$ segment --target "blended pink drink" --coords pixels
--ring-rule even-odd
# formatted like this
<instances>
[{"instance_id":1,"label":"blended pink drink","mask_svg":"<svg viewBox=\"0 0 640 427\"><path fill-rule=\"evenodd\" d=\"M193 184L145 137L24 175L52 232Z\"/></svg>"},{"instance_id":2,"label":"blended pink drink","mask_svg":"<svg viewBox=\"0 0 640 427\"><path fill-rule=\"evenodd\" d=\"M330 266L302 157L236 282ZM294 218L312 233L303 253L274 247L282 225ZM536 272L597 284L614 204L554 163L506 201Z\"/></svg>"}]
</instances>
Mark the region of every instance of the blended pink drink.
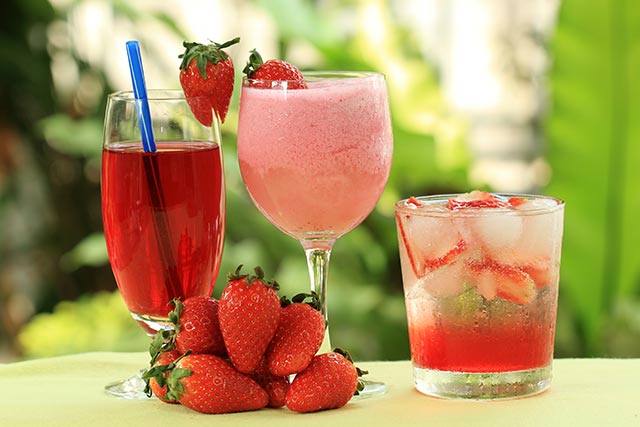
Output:
<instances>
[{"instance_id":1,"label":"blended pink drink","mask_svg":"<svg viewBox=\"0 0 640 427\"><path fill-rule=\"evenodd\" d=\"M238 153L241 172L248 191L261 212L283 231L297 239L333 240L355 228L374 209L388 178L392 157L392 137L385 81L382 75L373 73L359 73L360 77L314 81L312 77L305 79L307 88L289 89L281 86L273 88L259 88L244 84L241 98L238 137Z\"/></svg>"}]
</instances>

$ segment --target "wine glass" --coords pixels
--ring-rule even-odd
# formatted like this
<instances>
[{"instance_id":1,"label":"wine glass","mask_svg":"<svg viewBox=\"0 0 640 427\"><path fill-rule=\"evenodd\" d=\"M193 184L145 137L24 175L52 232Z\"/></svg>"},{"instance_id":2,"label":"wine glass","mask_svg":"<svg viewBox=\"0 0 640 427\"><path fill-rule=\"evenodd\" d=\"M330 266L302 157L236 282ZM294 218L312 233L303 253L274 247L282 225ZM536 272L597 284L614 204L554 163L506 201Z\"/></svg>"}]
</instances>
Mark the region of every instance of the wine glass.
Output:
<instances>
[{"instance_id":1,"label":"wine glass","mask_svg":"<svg viewBox=\"0 0 640 427\"><path fill-rule=\"evenodd\" d=\"M299 82L254 80L245 78L242 87L238 131L238 157L242 177L255 206L281 231L300 241L306 255L312 290L319 295L322 313L327 321L327 276L331 250L336 240L359 225L374 208L385 187L391 167L393 139L385 78L383 74L373 72L319 71L304 73L305 87L300 88ZM385 393L386 385L368 381L363 396ZM328 327L321 351L331 350Z\"/></svg>"},{"instance_id":2,"label":"wine glass","mask_svg":"<svg viewBox=\"0 0 640 427\"><path fill-rule=\"evenodd\" d=\"M149 90L148 102L156 151L148 152L143 151L136 100L132 92L119 92L109 95L105 115L102 163L102 211L105 235L110 262L119 290L132 316L150 337L159 330L171 327L168 316L173 298L183 299L199 295L211 295L220 265L225 225L225 202L224 179L218 121L215 114L212 127L202 125L194 116L181 91ZM129 379L106 386L107 392L123 398L144 398L144 383L139 374ZM191 105L198 103L198 98L188 98Z\"/></svg>"}]
</instances>

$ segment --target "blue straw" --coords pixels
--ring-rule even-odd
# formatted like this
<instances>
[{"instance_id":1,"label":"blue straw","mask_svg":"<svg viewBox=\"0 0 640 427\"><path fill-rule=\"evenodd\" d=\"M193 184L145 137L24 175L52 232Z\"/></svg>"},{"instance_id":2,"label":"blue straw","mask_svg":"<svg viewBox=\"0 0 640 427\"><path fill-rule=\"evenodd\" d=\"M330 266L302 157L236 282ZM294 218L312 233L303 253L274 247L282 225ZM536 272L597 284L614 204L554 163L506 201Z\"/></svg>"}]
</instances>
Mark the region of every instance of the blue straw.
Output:
<instances>
[{"instance_id":1,"label":"blue straw","mask_svg":"<svg viewBox=\"0 0 640 427\"><path fill-rule=\"evenodd\" d=\"M137 41L127 41L126 45L134 94L136 101L137 110L143 148L145 152L155 152L156 148L154 139L146 88L142 63L139 45Z\"/></svg>"}]
</instances>

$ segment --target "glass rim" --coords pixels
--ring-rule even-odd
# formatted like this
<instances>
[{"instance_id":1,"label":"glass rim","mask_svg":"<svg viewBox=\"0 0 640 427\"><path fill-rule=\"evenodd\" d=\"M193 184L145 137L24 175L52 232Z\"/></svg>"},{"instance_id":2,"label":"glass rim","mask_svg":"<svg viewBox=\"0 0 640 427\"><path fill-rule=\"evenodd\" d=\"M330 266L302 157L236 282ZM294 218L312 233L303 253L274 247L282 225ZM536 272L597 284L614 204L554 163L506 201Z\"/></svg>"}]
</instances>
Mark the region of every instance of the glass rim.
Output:
<instances>
[{"instance_id":1,"label":"glass rim","mask_svg":"<svg viewBox=\"0 0 640 427\"><path fill-rule=\"evenodd\" d=\"M492 208L471 208L455 210L442 210L430 209L430 207L466 193L456 193L422 196L415 196L414 198L421 202L425 203L426 206L417 207L407 203L410 198L402 199L395 203L395 211L399 213L409 213L413 215L440 217L477 217L491 215L505 215L503 214L523 216L547 214L564 208L565 200L553 196L525 193L516 193L490 192L490 194L499 198L507 200L512 197L516 197L531 200L547 200L554 201L556 205L550 206L542 206L538 208L530 209L511 209L507 210Z\"/></svg>"},{"instance_id":2,"label":"glass rim","mask_svg":"<svg viewBox=\"0 0 640 427\"><path fill-rule=\"evenodd\" d=\"M358 78L359 79L374 79L378 78L387 79L384 73L376 71L337 70L310 70L308 71L301 71L304 78L312 81L336 79ZM250 84L262 82L279 83L298 82L299 80L290 79L286 80L278 79L255 79L244 76L242 80L242 86L252 86Z\"/></svg>"},{"instance_id":3,"label":"glass rim","mask_svg":"<svg viewBox=\"0 0 640 427\"><path fill-rule=\"evenodd\" d=\"M170 101L185 100L186 98L182 89L147 89L147 99L150 101ZM107 99L115 101L136 101L133 90L121 90L109 94ZM193 98L200 98L198 97L190 97Z\"/></svg>"}]
</instances>

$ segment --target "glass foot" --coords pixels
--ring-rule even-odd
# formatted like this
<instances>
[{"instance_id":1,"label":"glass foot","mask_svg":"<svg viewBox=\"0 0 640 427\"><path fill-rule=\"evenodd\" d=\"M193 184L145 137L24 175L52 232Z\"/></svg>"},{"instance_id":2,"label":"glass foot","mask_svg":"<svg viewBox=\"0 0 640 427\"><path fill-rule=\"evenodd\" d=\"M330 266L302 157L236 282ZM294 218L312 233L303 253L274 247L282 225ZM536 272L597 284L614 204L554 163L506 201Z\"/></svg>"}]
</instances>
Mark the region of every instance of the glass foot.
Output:
<instances>
[{"instance_id":1,"label":"glass foot","mask_svg":"<svg viewBox=\"0 0 640 427\"><path fill-rule=\"evenodd\" d=\"M363 379L362 381L364 384L364 389L352 398L352 401L358 401L371 398L383 396L387 391L387 387L385 383L377 381Z\"/></svg>"},{"instance_id":2,"label":"glass foot","mask_svg":"<svg viewBox=\"0 0 640 427\"><path fill-rule=\"evenodd\" d=\"M144 390L146 384L142 377L143 369L135 375L127 379L109 384L105 388L105 392L113 396L124 399L149 399Z\"/></svg>"},{"instance_id":3,"label":"glass foot","mask_svg":"<svg viewBox=\"0 0 640 427\"><path fill-rule=\"evenodd\" d=\"M551 381L551 366L530 370L495 373L468 373L433 370L414 367L414 379L417 390L424 394L437 397L456 399L483 400L493 400L517 398L538 394L549 388Z\"/></svg>"}]
</instances>

